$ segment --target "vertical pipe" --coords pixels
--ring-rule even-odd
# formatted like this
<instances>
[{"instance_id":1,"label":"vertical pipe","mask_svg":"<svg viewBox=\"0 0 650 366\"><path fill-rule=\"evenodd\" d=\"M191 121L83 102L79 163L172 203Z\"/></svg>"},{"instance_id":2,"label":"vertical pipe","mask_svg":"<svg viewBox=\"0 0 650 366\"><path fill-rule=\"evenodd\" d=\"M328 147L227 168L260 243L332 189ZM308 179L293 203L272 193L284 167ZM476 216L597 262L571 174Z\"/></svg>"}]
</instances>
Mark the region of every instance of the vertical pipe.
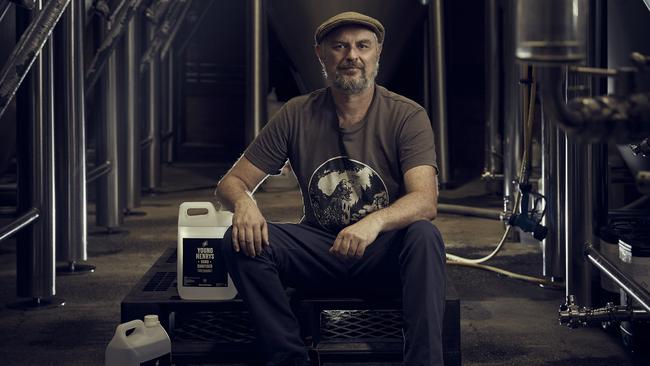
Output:
<instances>
[{"instance_id":1,"label":"vertical pipe","mask_svg":"<svg viewBox=\"0 0 650 366\"><path fill-rule=\"evenodd\" d=\"M566 244L567 265L566 282L566 295L576 295L576 302L584 306L592 306L591 266L585 258L584 253L585 243L592 243L598 247L597 237L592 232L593 220L591 214L594 208L592 199L594 191L594 172L593 147L587 144L577 142L573 139L566 139L567 152L566 179Z\"/></svg>"},{"instance_id":2,"label":"vertical pipe","mask_svg":"<svg viewBox=\"0 0 650 366\"><path fill-rule=\"evenodd\" d=\"M127 47L126 36L122 36L117 43L114 51L116 67L115 94L115 116L117 128L116 136L117 156L119 160L118 169L118 185L120 214L123 215L128 212L127 206L129 198L129 194L127 190L129 184L128 169L129 125L128 114L127 85L127 57L126 59ZM128 25L124 27L128 29Z\"/></svg>"},{"instance_id":3,"label":"vertical pipe","mask_svg":"<svg viewBox=\"0 0 650 366\"><path fill-rule=\"evenodd\" d=\"M564 145L564 134L543 112L543 103L542 105L542 185L541 190L546 198L546 214L542 223L548 228L549 234L546 239L542 241L542 249L543 263L542 270L544 276L557 280L564 278L564 245L565 241L564 234L564 196L563 192L564 182L564 163L566 159Z\"/></svg>"},{"instance_id":4,"label":"vertical pipe","mask_svg":"<svg viewBox=\"0 0 650 366\"><path fill-rule=\"evenodd\" d=\"M514 24L515 16L515 1L510 0L505 8L504 21L504 54L503 59L505 60L504 79L504 140L503 144L504 196L504 210L509 211L513 209L514 199L514 195L516 191L516 181L521 161L522 152L521 145L521 139L523 132L522 124L521 89L519 82L521 78L521 66L515 62Z\"/></svg>"},{"instance_id":5,"label":"vertical pipe","mask_svg":"<svg viewBox=\"0 0 650 366\"><path fill-rule=\"evenodd\" d=\"M266 74L265 70L266 66L265 43L264 39L266 23L266 14L264 6L264 0L249 0L247 12L248 19L247 58L248 69L247 76L247 113L246 140L246 144L250 143L257 135L266 119Z\"/></svg>"},{"instance_id":6,"label":"vertical pipe","mask_svg":"<svg viewBox=\"0 0 650 366\"><path fill-rule=\"evenodd\" d=\"M500 92L502 88L501 82L500 71L502 61L499 47L500 43L499 10L498 0L488 0L486 4L486 31L485 35L486 45L486 62L485 66L486 76L486 85L488 89L486 95L486 104L487 108L486 117L484 176L489 177L493 177L501 172L498 159L502 154L499 138L499 129L501 117L500 112L500 104L502 99Z\"/></svg>"},{"instance_id":7,"label":"vertical pipe","mask_svg":"<svg viewBox=\"0 0 650 366\"><path fill-rule=\"evenodd\" d=\"M140 145L141 137L141 120L142 115L140 107L140 79L139 66L141 53L139 29L140 21L140 15L136 13L128 26L126 37L126 109L127 132L126 163L126 209L129 210L140 206L141 202L141 149Z\"/></svg>"},{"instance_id":8,"label":"vertical pipe","mask_svg":"<svg viewBox=\"0 0 650 366\"><path fill-rule=\"evenodd\" d=\"M26 86L31 89L22 95L28 95L22 109L29 118L24 118L25 123L19 123L19 138L23 143L19 144L20 153L19 158L19 211L24 212L34 207L39 211L39 219L30 226L19 233L17 243L17 296L38 299L45 298L55 295L55 187L54 164L54 140L53 63L52 42L48 41L37 58L29 74L29 82L24 84L23 91ZM43 7L39 0L38 7L32 11L35 16Z\"/></svg>"},{"instance_id":9,"label":"vertical pipe","mask_svg":"<svg viewBox=\"0 0 650 366\"><path fill-rule=\"evenodd\" d=\"M146 78L147 82L147 120L146 137L150 142L145 149L143 158L145 167L142 183L145 190L151 193L155 192L161 185L161 171L160 140L160 60L157 54L150 60ZM150 41L155 35L156 30L155 23L147 22L147 36Z\"/></svg>"},{"instance_id":10,"label":"vertical pipe","mask_svg":"<svg viewBox=\"0 0 650 366\"><path fill-rule=\"evenodd\" d=\"M167 94L166 113L166 120L167 120L165 132L164 150L163 154L165 163L172 163L174 158L174 141L173 136L174 130L176 97L177 93L175 89L175 74L174 70L175 64L175 53L173 47L170 47L167 53L167 61L165 70L167 74L167 86L166 90Z\"/></svg>"},{"instance_id":11,"label":"vertical pipe","mask_svg":"<svg viewBox=\"0 0 650 366\"><path fill-rule=\"evenodd\" d=\"M57 83L57 94L62 100L57 105L61 106L56 123L57 152L56 156L57 172L57 208L58 216L57 259L61 261L73 262L87 259L86 177L85 118L84 95L84 73L79 71L84 69L83 54L84 8L80 1L71 1L70 5L62 17L60 25L61 35L56 39L61 42L57 46L57 74L62 76Z\"/></svg>"},{"instance_id":12,"label":"vertical pipe","mask_svg":"<svg viewBox=\"0 0 650 366\"><path fill-rule=\"evenodd\" d=\"M108 60L101 87L103 94L102 103L104 120L102 126L98 128L99 134L97 141L97 165L110 160L112 168L109 173L97 178L97 226L105 227L110 231L122 225L123 221L122 200L120 189L120 175L121 163L119 154L118 129L119 121L118 84L118 54L114 51Z\"/></svg>"},{"instance_id":13,"label":"vertical pipe","mask_svg":"<svg viewBox=\"0 0 650 366\"><path fill-rule=\"evenodd\" d=\"M169 110L168 106L169 102L169 86L168 61L167 57L163 58L161 52L157 52L156 56L159 60L159 90L159 130L161 162L166 162L166 149L167 145L165 135L168 128L167 126L169 121L168 114Z\"/></svg>"},{"instance_id":14,"label":"vertical pipe","mask_svg":"<svg viewBox=\"0 0 650 366\"><path fill-rule=\"evenodd\" d=\"M438 178L441 185L449 184L450 180L448 150L447 114L446 95L446 74L444 41L443 4L443 0L431 0L429 7L429 26L430 38L433 42L432 47L429 47L430 53L430 59L433 63L433 70L430 74L433 91L432 95L434 99L431 104L434 107L433 124L437 149L438 171Z\"/></svg>"},{"instance_id":15,"label":"vertical pipe","mask_svg":"<svg viewBox=\"0 0 650 366\"><path fill-rule=\"evenodd\" d=\"M423 33L422 37L423 41L422 64L422 94L423 106L428 112L431 116L431 89L430 84L431 80L430 73L430 48L432 45L429 36L430 36L429 31L430 27L429 24L431 20L425 17L425 23L423 27ZM424 0L422 5L426 5L428 0Z\"/></svg>"}]
</instances>

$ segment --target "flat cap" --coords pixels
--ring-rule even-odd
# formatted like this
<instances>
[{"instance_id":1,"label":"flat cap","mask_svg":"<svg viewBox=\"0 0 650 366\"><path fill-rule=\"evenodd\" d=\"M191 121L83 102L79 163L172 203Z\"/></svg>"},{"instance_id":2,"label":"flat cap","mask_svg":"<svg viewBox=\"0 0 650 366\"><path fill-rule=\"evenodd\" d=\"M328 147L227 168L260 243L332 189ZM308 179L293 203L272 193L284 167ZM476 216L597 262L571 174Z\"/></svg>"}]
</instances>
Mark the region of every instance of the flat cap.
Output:
<instances>
[{"instance_id":1,"label":"flat cap","mask_svg":"<svg viewBox=\"0 0 650 366\"><path fill-rule=\"evenodd\" d=\"M369 16L355 12L343 12L328 19L319 26L316 31L314 37L316 44L320 44L327 34L339 27L347 25L359 25L367 28L374 32L377 36L378 41L380 44L383 42L385 30L381 22Z\"/></svg>"}]
</instances>

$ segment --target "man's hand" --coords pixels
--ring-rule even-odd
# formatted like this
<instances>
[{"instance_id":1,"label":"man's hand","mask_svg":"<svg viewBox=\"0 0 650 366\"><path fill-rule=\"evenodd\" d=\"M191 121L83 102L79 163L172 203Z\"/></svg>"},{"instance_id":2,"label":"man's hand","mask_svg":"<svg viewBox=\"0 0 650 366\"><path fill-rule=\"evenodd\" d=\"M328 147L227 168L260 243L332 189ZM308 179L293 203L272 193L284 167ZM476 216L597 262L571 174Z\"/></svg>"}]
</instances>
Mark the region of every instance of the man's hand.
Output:
<instances>
[{"instance_id":1,"label":"man's hand","mask_svg":"<svg viewBox=\"0 0 650 366\"><path fill-rule=\"evenodd\" d=\"M354 224L347 227L340 231L336 238L334 243L328 252L343 257L350 257L362 258L366 248L374 242L381 230L381 227L378 221L368 216Z\"/></svg>"},{"instance_id":2,"label":"man's hand","mask_svg":"<svg viewBox=\"0 0 650 366\"><path fill-rule=\"evenodd\" d=\"M269 246L268 233L268 228L267 223L256 204L252 199L243 199L235 204L232 228L232 245L236 252L243 250L244 254L253 257L261 253L263 246Z\"/></svg>"}]
</instances>

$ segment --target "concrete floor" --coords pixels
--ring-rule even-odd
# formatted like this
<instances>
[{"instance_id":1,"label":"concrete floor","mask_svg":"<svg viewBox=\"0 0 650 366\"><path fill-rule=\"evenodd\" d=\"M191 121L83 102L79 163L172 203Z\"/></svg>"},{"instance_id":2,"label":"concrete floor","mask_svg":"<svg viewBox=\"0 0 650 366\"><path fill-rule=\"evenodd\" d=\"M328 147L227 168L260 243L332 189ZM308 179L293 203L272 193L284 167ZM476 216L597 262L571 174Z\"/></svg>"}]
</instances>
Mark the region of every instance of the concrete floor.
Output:
<instances>
[{"instance_id":1,"label":"concrete floor","mask_svg":"<svg viewBox=\"0 0 650 366\"><path fill-rule=\"evenodd\" d=\"M101 228L95 227L94 206L89 207L88 264L97 266L97 272L88 275L58 276L56 280L56 295L66 300L66 306L30 311L14 310L7 306L26 299L16 298L16 275L15 240L0 242L0 322L4 330L0 333L0 365L102 365L105 348L120 320L120 302L134 284L166 248L175 245L178 207L181 202L206 200L211 194L213 184L225 170L224 166L180 165L165 168L162 191L156 196L144 196L138 211L146 214L126 217L121 233L106 235ZM534 285L474 269L449 266L448 271L461 299L462 355L463 365L544 365L549 366L572 365L606 366L650 364L650 360L634 360L625 350L619 338L600 329L571 330L557 324L557 311L564 298L564 291L544 289ZM444 235L449 252L472 256L489 253L502 234L503 227L500 222L484 219L441 214L435 221ZM299 191L278 193L261 192L256 195L259 206L270 221L295 222L302 214ZM510 243L490 264L538 276L541 270L541 257L539 246ZM454 203L476 201L493 204L493 208L498 209L498 198L478 199L467 197L482 193L483 183L477 182L457 190L442 192L442 198Z\"/></svg>"}]
</instances>

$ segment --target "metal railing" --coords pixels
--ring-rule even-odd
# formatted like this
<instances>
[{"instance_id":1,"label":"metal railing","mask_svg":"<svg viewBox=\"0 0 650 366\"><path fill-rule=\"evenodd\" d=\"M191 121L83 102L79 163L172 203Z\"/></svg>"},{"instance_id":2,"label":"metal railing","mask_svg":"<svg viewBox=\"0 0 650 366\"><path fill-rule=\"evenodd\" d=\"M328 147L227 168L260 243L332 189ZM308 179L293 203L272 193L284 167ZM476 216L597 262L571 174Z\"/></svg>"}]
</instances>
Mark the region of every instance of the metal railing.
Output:
<instances>
[{"instance_id":1,"label":"metal railing","mask_svg":"<svg viewBox=\"0 0 650 366\"><path fill-rule=\"evenodd\" d=\"M7 225L0 230L0 242L4 241L4 240L9 238L13 235L33 222L40 216L39 210L35 208L32 208L24 214Z\"/></svg>"},{"instance_id":2,"label":"metal railing","mask_svg":"<svg viewBox=\"0 0 650 366\"><path fill-rule=\"evenodd\" d=\"M57 23L69 4L70 0L50 0L36 15L36 17L29 25L22 35L4 67L0 73L0 116L1 118L25 77L30 70L33 64Z\"/></svg>"},{"instance_id":3,"label":"metal railing","mask_svg":"<svg viewBox=\"0 0 650 366\"><path fill-rule=\"evenodd\" d=\"M650 312L650 293L644 288L618 268L606 258L595 248L591 244L587 244L584 254L591 263L604 274L617 284L617 285L638 302L646 311Z\"/></svg>"}]
</instances>

